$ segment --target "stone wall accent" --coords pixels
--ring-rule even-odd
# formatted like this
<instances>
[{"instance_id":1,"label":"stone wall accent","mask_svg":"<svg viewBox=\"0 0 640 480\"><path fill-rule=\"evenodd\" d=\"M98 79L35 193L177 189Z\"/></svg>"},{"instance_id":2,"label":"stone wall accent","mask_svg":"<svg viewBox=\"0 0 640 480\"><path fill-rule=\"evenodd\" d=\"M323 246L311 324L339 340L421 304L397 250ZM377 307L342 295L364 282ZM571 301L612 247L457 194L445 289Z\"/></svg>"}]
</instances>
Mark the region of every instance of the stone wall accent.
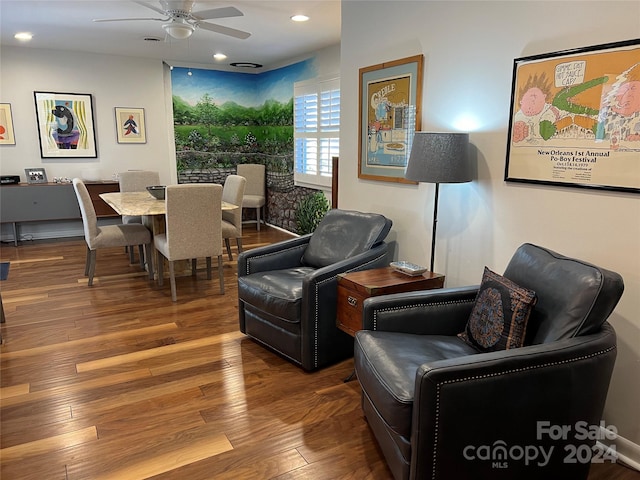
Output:
<instances>
[{"instance_id":1,"label":"stone wall accent","mask_svg":"<svg viewBox=\"0 0 640 480\"><path fill-rule=\"evenodd\" d=\"M296 222L296 211L303 198L316 192L317 190L295 186L293 172L284 172L273 169L273 161L267 163L267 191L266 222L295 233L297 229ZM178 174L178 183L212 183L223 184L227 176L237 173L236 163L252 163L249 161L235 162L232 166L214 166L203 168L183 169ZM243 220L255 220L255 211L252 209L243 211ZM200 152L199 161L204 162L211 158L212 153ZM253 163L266 163L255 157L262 156L264 161L265 155L257 154L252 160ZM245 153L242 156L238 155L238 159L247 160ZM282 161L277 165L280 167L286 162ZM190 152L191 156L199 152Z\"/></svg>"}]
</instances>

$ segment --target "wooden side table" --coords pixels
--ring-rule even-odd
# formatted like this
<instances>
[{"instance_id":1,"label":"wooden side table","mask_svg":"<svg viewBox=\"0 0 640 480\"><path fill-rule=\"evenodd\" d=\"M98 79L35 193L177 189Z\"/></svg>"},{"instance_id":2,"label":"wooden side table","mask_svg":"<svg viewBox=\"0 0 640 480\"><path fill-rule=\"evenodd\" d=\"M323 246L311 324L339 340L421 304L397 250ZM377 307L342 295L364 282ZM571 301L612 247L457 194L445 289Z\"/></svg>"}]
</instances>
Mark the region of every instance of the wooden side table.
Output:
<instances>
[{"instance_id":1,"label":"wooden side table","mask_svg":"<svg viewBox=\"0 0 640 480\"><path fill-rule=\"evenodd\" d=\"M445 276L434 272L429 272L416 276L410 276L396 271L389 267L367 270L338 275L337 300L337 327L350 335L354 336L356 331L362 329L362 307L365 299L370 297L395 293L442 288L444 284Z\"/></svg>"}]
</instances>

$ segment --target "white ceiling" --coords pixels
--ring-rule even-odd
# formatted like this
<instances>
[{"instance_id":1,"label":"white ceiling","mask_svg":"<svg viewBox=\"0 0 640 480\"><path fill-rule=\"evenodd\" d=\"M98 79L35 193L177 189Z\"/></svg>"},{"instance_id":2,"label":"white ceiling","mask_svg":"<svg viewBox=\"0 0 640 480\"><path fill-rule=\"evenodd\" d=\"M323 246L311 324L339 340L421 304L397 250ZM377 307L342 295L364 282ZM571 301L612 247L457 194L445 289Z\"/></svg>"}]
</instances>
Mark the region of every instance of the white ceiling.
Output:
<instances>
[{"instance_id":1,"label":"white ceiling","mask_svg":"<svg viewBox=\"0 0 640 480\"><path fill-rule=\"evenodd\" d=\"M214 8L233 6L243 12L244 16L212 20L207 22L249 32L252 36L243 40L197 28L190 38L180 41L164 35L161 22L145 20L94 23L95 18L160 17L157 12L131 1L115 0L0 0L0 44L5 45L17 45L36 48L68 50L161 59L171 65L256 73L281 66L292 60L328 46L337 44L340 40L340 0L266 0L196 1L193 13ZM229 67L230 62L251 62L264 65L261 69ZM21 31L31 32L34 36L27 44L14 39L14 34ZM310 20L303 23L292 22L289 17L300 12L308 15ZM216 52L224 52L229 58L220 62L213 60L212 55ZM145 36L159 38L160 42L144 41ZM159 0L147 0L151 4L160 8Z\"/></svg>"}]
</instances>

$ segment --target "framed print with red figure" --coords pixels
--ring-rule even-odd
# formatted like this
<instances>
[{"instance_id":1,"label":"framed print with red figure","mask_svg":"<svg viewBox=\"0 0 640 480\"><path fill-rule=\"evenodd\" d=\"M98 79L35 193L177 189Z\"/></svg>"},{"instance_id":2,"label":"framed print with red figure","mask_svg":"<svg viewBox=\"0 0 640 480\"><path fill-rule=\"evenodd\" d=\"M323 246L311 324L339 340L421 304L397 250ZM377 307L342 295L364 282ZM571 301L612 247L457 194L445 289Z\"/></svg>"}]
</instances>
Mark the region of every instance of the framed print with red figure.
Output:
<instances>
[{"instance_id":1,"label":"framed print with red figure","mask_svg":"<svg viewBox=\"0 0 640 480\"><path fill-rule=\"evenodd\" d=\"M135 108L115 107L117 139L118 143L146 143L146 130L144 108Z\"/></svg>"}]
</instances>

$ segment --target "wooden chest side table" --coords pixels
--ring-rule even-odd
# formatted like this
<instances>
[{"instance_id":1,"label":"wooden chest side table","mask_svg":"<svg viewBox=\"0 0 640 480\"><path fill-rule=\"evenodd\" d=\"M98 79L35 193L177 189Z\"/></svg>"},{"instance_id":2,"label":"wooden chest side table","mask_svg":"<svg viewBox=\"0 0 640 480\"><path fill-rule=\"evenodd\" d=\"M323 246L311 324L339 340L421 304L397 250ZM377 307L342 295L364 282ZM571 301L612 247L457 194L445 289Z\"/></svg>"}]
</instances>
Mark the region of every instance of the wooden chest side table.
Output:
<instances>
[{"instance_id":1,"label":"wooden chest side table","mask_svg":"<svg viewBox=\"0 0 640 480\"><path fill-rule=\"evenodd\" d=\"M389 267L367 270L338 275L337 300L337 327L343 331L353 336L362 328L362 307L365 299L370 297L395 293L442 288L444 284L445 276L434 272L426 272L422 275L410 276L396 271Z\"/></svg>"}]
</instances>

